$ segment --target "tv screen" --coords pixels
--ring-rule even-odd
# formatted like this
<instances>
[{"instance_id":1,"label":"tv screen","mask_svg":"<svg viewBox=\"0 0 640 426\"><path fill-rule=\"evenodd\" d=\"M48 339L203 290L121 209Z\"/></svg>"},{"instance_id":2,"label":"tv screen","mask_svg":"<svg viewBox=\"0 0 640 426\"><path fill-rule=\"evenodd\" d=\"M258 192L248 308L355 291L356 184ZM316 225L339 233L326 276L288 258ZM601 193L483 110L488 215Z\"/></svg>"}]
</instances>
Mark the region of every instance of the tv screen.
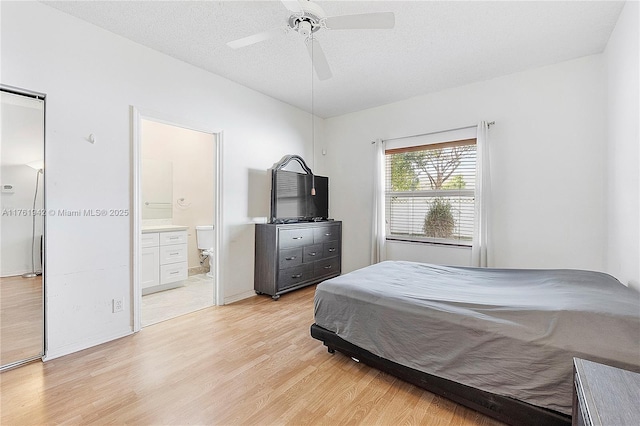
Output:
<instances>
[{"instance_id":1,"label":"tv screen","mask_svg":"<svg viewBox=\"0 0 640 426\"><path fill-rule=\"evenodd\" d=\"M272 177L272 189L271 222L282 222L324 220L328 219L328 177L315 175L313 178L316 192L315 196L311 195L312 181L311 175L284 170L274 170Z\"/></svg>"}]
</instances>

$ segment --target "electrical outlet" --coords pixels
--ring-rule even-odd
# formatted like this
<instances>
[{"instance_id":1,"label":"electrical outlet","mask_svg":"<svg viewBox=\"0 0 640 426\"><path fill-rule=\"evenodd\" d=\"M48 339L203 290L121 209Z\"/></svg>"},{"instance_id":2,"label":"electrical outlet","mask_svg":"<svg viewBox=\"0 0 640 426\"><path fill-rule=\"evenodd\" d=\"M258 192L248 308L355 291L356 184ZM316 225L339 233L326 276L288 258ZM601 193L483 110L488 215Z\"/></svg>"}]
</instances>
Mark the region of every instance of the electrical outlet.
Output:
<instances>
[{"instance_id":1,"label":"electrical outlet","mask_svg":"<svg viewBox=\"0 0 640 426\"><path fill-rule=\"evenodd\" d=\"M113 313L115 313L123 311L124 299L122 298L112 299L112 309Z\"/></svg>"}]
</instances>

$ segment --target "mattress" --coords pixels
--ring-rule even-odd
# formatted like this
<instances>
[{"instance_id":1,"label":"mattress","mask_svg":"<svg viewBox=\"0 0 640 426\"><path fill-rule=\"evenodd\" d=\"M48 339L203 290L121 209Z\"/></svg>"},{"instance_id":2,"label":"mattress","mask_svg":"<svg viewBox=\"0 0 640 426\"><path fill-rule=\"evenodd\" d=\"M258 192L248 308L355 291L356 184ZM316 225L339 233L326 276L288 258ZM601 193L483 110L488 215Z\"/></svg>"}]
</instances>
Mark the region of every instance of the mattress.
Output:
<instances>
[{"instance_id":1,"label":"mattress","mask_svg":"<svg viewBox=\"0 0 640 426\"><path fill-rule=\"evenodd\" d=\"M490 392L570 415L572 402L572 357L578 357L640 372L640 294L607 274L577 270L528 270L451 267L400 261L386 261L328 280L317 286L315 297L315 323L345 340L384 358L417 370Z\"/></svg>"}]
</instances>

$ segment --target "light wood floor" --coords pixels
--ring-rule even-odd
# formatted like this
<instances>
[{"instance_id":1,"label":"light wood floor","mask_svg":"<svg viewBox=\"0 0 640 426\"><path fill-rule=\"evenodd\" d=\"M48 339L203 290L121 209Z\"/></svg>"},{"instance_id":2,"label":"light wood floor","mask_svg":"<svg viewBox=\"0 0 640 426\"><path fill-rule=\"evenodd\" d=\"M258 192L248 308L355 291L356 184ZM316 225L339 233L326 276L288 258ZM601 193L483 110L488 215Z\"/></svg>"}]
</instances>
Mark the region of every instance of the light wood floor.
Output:
<instances>
[{"instance_id":1,"label":"light wood floor","mask_svg":"<svg viewBox=\"0 0 640 426\"><path fill-rule=\"evenodd\" d=\"M40 355L43 347L43 306L42 277L24 278L20 276L0 277L0 365L5 365L25 359Z\"/></svg>"},{"instance_id":2,"label":"light wood floor","mask_svg":"<svg viewBox=\"0 0 640 426\"><path fill-rule=\"evenodd\" d=\"M172 289L149 294L142 296L141 307L141 325L144 327L202 309L208 307L213 306L215 302L213 278L208 277L204 274L192 275L182 282L182 286Z\"/></svg>"},{"instance_id":3,"label":"light wood floor","mask_svg":"<svg viewBox=\"0 0 640 426\"><path fill-rule=\"evenodd\" d=\"M331 356L320 342L310 337L309 328L313 321L313 286L281 296L275 303L269 296L255 297L226 306L209 308L147 327L137 334L45 363L35 363L0 374L1 407L0 425L18 425L56 423L85 424L209 424L232 425L308 424L457 425L500 425L493 420L368 367L338 353Z\"/></svg>"}]
</instances>

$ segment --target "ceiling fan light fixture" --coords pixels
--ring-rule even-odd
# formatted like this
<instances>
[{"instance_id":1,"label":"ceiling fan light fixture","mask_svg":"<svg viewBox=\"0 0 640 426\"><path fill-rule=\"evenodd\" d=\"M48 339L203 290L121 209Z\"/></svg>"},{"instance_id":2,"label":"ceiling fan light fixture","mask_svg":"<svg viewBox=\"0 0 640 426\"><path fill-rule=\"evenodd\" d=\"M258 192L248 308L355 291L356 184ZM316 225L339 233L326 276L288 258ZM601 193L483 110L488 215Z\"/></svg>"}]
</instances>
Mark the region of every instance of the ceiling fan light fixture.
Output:
<instances>
[{"instance_id":1,"label":"ceiling fan light fixture","mask_svg":"<svg viewBox=\"0 0 640 426\"><path fill-rule=\"evenodd\" d=\"M302 21L300 22L299 22L296 30L304 37L307 38L311 35L312 31L312 25L307 21Z\"/></svg>"}]
</instances>

